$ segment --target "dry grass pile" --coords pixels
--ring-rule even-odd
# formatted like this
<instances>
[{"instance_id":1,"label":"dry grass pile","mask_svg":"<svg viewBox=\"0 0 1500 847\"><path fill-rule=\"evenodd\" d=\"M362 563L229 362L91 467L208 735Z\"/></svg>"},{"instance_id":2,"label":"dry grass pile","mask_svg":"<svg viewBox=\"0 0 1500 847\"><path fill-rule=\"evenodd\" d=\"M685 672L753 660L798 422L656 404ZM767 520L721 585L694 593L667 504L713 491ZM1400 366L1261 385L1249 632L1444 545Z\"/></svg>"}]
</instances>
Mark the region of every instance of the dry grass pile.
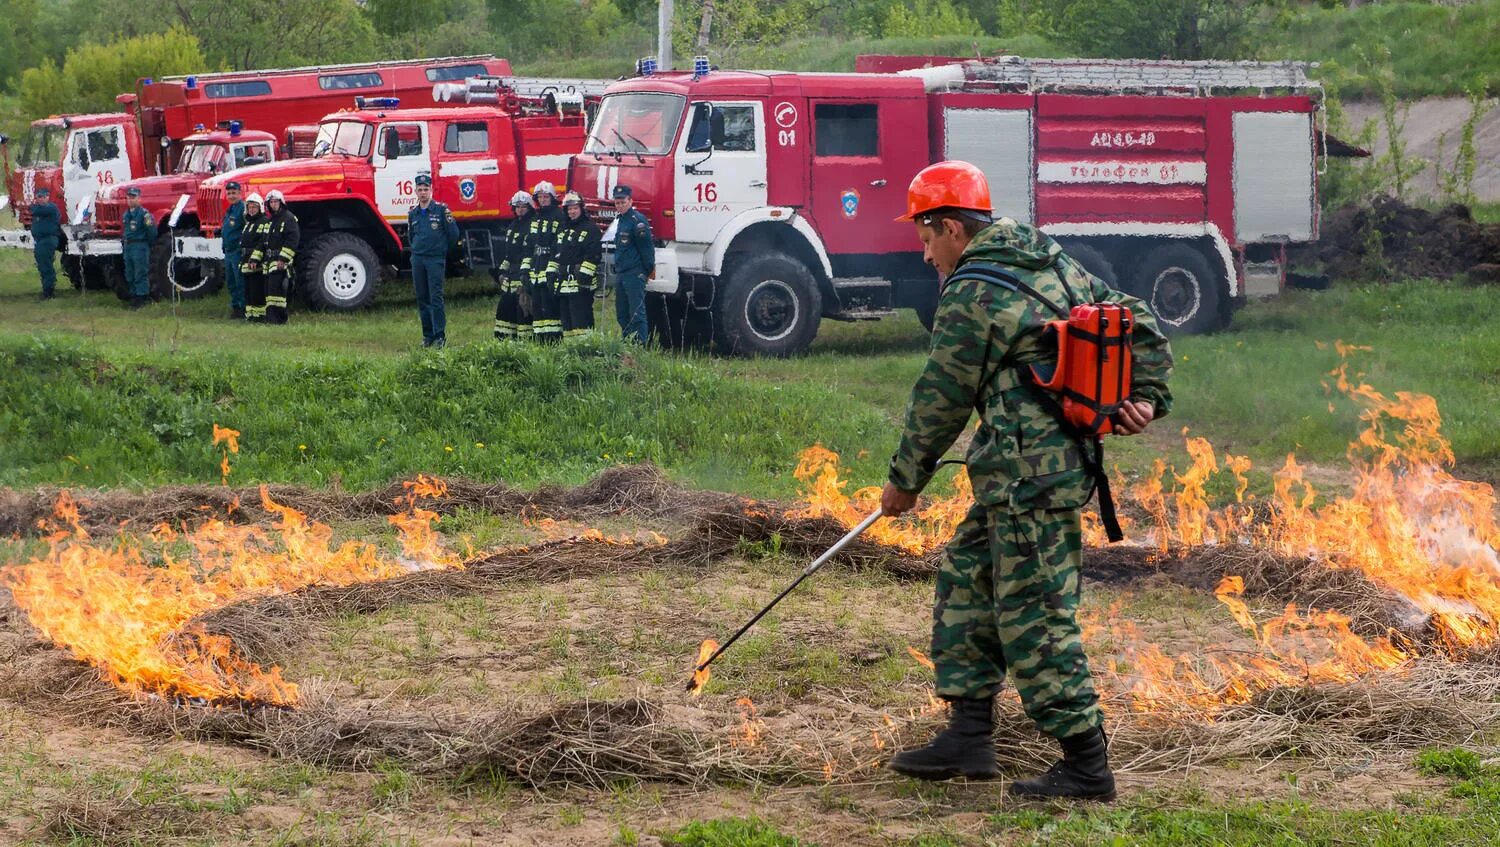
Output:
<instances>
[{"instance_id":1,"label":"dry grass pile","mask_svg":"<svg viewBox=\"0 0 1500 847\"><path fill-rule=\"evenodd\" d=\"M42 818L39 829L43 840L69 844L132 845L157 842L164 838L207 834L212 828L211 822L176 805L165 803L143 804L131 798L97 797L85 793L66 797L56 802Z\"/></svg>"},{"instance_id":2,"label":"dry grass pile","mask_svg":"<svg viewBox=\"0 0 1500 847\"><path fill-rule=\"evenodd\" d=\"M685 489L668 481L658 468L650 464L609 468L579 487L547 486L528 492L505 485L462 479L446 479L447 491L443 496L422 499L422 506L444 516L465 508L500 515L522 515L577 520L629 513L643 518L670 517L689 519L708 511L736 508L747 502L735 495ZM278 516L262 507L260 488L196 485L163 487L145 492L117 490L69 490L79 505L80 524L93 535L116 533L122 524L145 529L164 523L174 526L214 517L244 523L272 523ZM275 502L297 509L315 520L326 522L389 516L405 511L408 491L400 480L377 490L353 493L288 485L266 485L266 491ZM41 488L31 491L0 489L0 535L37 534L39 521L52 518L61 489Z\"/></svg>"}]
</instances>

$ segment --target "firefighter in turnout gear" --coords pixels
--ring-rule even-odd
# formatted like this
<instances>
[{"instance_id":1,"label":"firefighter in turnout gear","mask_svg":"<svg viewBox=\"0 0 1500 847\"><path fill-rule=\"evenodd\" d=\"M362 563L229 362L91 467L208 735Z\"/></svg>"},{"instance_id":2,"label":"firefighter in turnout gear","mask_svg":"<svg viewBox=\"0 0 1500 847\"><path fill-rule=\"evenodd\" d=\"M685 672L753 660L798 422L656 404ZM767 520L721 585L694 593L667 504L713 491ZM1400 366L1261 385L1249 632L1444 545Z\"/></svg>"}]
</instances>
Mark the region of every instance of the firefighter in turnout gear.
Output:
<instances>
[{"instance_id":1,"label":"firefighter in turnout gear","mask_svg":"<svg viewBox=\"0 0 1500 847\"><path fill-rule=\"evenodd\" d=\"M646 345L649 333L645 302L646 281L655 276L655 258L653 237L646 217L633 207L633 191L630 186L621 184L612 189L612 197L617 213L614 258L613 266L616 278L616 316L624 337Z\"/></svg>"},{"instance_id":2,"label":"firefighter in turnout gear","mask_svg":"<svg viewBox=\"0 0 1500 847\"><path fill-rule=\"evenodd\" d=\"M226 184L226 197L229 204L222 221L221 234L225 280L230 299L229 319L241 319L245 317L246 301L245 282L241 266L243 262L241 244L246 221L245 204L241 198L241 184L235 180Z\"/></svg>"},{"instance_id":3,"label":"firefighter in turnout gear","mask_svg":"<svg viewBox=\"0 0 1500 847\"><path fill-rule=\"evenodd\" d=\"M287 298L292 265L300 239L300 234L297 219L286 205L282 193L278 190L272 190L267 196L268 217L264 250L266 299L265 304L265 319L266 323L282 325L287 322Z\"/></svg>"},{"instance_id":4,"label":"firefighter in turnout gear","mask_svg":"<svg viewBox=\"0 0 1500 847\"><path fill-rule=\"evenodd\" d=\"M570 190L566 195L563 204L566 219L559 236L559 263L561 270L558 288L564 337L575 337L589 333L594 324L593 295L598 263L602 255L601 233L585 208L582 197L576 192Z\"/></svg>"},{"instance_id":5,"label":"firefighter in turnout gear","mask_svg":"<svg viewBox=\"0 0 1500 847\"><path fill-rule=\"evenodd\" d=\"M498 340L514 340L523 335L531 335L530 320L522 309L521 295L529 265L526 243L531 223L530 218L534 210L531 194L523 190L512 195L510 203L514 217L506 227L501 237L503 257L493 273L501 291L496 310L494 336Z\"/></svg>"},{"instance_id":6,"label":"firefighter in turnout gear","mask_svg":"<svg viewBox=\"0 0 1500 847\"><path fill-rule=\"evenodd\" d=\"M61 235L60 214L58 207L51 202L49 189L43 187L35 190L35 202L30 206L31 222L29 229L32 237L34 258L41 282L40 300L52 299L55 295L56 276L55 259Z\"/></svg>"},{"instance_id":7,"label":"firefighter in turnout gear","mask_svg":"<svg viewBox=\"0 0 1500 847\"><path fill-rule=\"evenodd\" d=\"M156 223L152 215L141 205L139 188L132 187L125 190L129 209L122 215L123 241L122 245L126 281L129 289L129 308L138 309L150 304L149 263L151 247L157 236Z\"/></svg>"},{"instance_id":8,"label":"firefighter in turnout gear","mask_svg":"<svg viewBox=\"0 0 1500 847\"><path fill-rule=\"evenodd\" d=\"M407 236L411 257L413 281L423 336L423 347L442 347L446 345L445 330L444 278L448 251L459 240L459 229L447 205L432 199L432 177L424 172L415 178L416 204L409 210Z\"/></svg>"},{"instance_id":9,"label":"firefighter in turnout gear","mask_svg":"<svg viewBox=\"0 0 1500 847\"><path fill-rule=\"evenodd\" d=\"M535 186L532 193L537 207L536 213L530 216L530 225L527 236L529 283L527 291L530 308L532 331L537 340L550 343L561 339L563 330L558 289L560 270L558 258L558 236L565 222L563 211L557 204L556 190L550 182L542 181Z\"/></svg>"},{"instance_id":10,"label":"firefighter in turnout gear","mask_svg":"<svg viewBox=\"0 0 1500 847\"><path fill-rule=\"evenodd\" d=\"M912 391L903 431L882 497L882 513L893 516L909 511L974 412L980 421L965 458L976 501L944 552L936 583L931 652L938 694L950 703L950 725L927 746L895 755L890 768L924 780L995 777L992 704L1009 673L1028 716L1062 747L1063 758L1040 777L1014 782L1009 790L1016 796L1112 799L1116 793L1099 704L1075 616L1080 596L1081 510L1096 485L1081 440L1055 416L1056 402L1031 377L1030 365L1045 367L1056 362L1056 340L1043 330L1057 315L1038 298L1067 309L1069 303L1116 303L1133 310L1135 324L1130 349L1135 360L1129 396L1111 420L1116 434L1137 434L1170 410L1171 349L1145 304L1093 277L1039 229L1004 218L991 222L992 205L984 173L964 162L940 162L921 171L910 184L906 220L914 220L927 259L943 278L929 358Z\"/></svg>"},{"instance_id":11,"label":"firefighter in turnout gear","mask_svg":"<svg viewBox=\"0 0 1500 847\"><path fill-rule=\"evenodd\" d=\"M264 211L264 200L258 192L250 195L245 201L245 218L240 240L240 250L242 257L240 268L245 283L246 297L245 317L249 322L258 323L264 322L267 312L264 255L264 247L270 221Z\"/></svg>"}]
</instances>

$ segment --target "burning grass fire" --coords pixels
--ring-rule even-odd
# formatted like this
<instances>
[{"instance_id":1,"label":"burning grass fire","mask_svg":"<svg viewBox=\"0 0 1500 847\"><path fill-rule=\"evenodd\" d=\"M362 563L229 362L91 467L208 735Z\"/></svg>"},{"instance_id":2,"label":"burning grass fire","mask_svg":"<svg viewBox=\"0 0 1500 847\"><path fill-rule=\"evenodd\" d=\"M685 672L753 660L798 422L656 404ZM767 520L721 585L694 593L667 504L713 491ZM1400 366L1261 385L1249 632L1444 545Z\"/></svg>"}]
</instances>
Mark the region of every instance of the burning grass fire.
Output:
<instances>
[{"instance_id":1,"label":"burning grass fire","mask_svg":"<svg viewBox=\"0 0 1500 847\"><path fill-rule=\"evenodd\" d=\"M290 706L298 703L299 690L274 667L267 669L239 658L228 640L188 624L197 615L240 601L316 585L339 586L382 580L417 570L460 566L431 527L437 515L416 505L424 497L441 496L444 483L424 477L407 484L406 511L389 519L399 532L401 557L385 557L375 546L353 540L334 545L332 529L262 495L263 506L280 517L270 530L210 520L185 533L161 524L139 542L123 539L109 546L92 544L77 522L77 506L65 493L58 502L59 527L49 538L48 553L30 562L0 571L0 579L42 635L98 668L109 681L127 690L207 702L244 701Z\"/></svg>"},{"instance_id":2,"label":"burning grass fire","mask_svg":"<svg viewBox=\"0 0 1500 847\"><path fill-rule=\"evenodd\" d=\"M1145 518L1126 527L1134 543L1161 551L1207 545L1248 544L1285 556L1308 556L1329 568L1359 571L1373 584L1403 598L1432 636L1421 645L1398 633L1365 640L1351 630L1349 617L1334 610L1300 609L1292 603L1277 617L1258 622L1242 599L1244 581L1230 574L1214 594L1257 643L1260 653L1252 657L1170 656L1141 638L1132 622L1113 614L1086 623L1086 641L1108 634L1119 654L1106 667L1138 712L1191 709L1208 713L1273 687L1348 681L1372 672L1399 670L1419 655L1434 651L1455 659L1492 644L1500 630L1500 538L1491 486L1456 478L1448 471L1454 456L1440 432L1441 419L1433 397L1403 392L1387 397L1350 372L1349 357L1363 349L1338 343L1343 362L1332 373L1330 387L1361 405L1364 428L1347 452L1356 480L1351 494L1322 501L1292 455L1274 475L1274 491L1266 504L1247 494L1249 459L1227 454L1221 464L1208 440L1188 437L1186 447L1192 463L1185 471L1169 470L1175 487L1168 490L1166 464L1158 460L1153 474L1128 490ZM879 488L864 488L846 496L836 455L818 445L804 453L796 475L808 483L808 504L797 515L832 518L849 527L878 501ZM925 554L946 540L973 500L962 476L952 497L932 499L913 520L883 520L872 529L882 542ZM1205 493L1208 482L1218 473L1232 474L1235 503L1213 509ZM1093 547L1105 542L1096 517L1086 514L1087 539Z\"/></svg>"}]
</instances>

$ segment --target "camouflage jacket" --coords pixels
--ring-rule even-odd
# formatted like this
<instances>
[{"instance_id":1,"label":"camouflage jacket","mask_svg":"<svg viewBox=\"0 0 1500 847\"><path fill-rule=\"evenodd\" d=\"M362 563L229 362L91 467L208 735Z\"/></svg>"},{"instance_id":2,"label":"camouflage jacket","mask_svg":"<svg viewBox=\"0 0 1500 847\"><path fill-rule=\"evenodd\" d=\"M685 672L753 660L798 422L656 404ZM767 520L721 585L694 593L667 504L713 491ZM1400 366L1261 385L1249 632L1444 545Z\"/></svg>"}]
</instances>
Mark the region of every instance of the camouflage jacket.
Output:
<instances>
[{"instance_id":1,"label":"camouflage jacket","mask_svg":"<svg viewBox=\"0 0 1500 847\"><path fill-rule=\"evenodd\" d=\"M1043 325L1057 316L1030 297L986 281L969 279L944 284L937 309L929 359L911 394L903 434L890 466L889 481L902 490L921 491L931 479L941 458L964 429L973 410L980 418L966 460L976 500L986 505L1014 510L1079 508L1093 494L1093 480L1084 468L1082 445L1063 431L1035 396L1038 389L1020 382L1017 366L1055 360L1056 350L1043 343ZM1058 244L1035 228L1004 217L975 236L961 257L959 271L968 262L999 263L1048 299L1067 309L1066 284L1076 302L1113 302L1129 307L1134 314L1132 399L1151 401L1158 419L1170 411L1171 397L1167 384L1173 364L1169 344L1143 301L1110 288L1064 254Z\"/></svg>"}]
</instances>

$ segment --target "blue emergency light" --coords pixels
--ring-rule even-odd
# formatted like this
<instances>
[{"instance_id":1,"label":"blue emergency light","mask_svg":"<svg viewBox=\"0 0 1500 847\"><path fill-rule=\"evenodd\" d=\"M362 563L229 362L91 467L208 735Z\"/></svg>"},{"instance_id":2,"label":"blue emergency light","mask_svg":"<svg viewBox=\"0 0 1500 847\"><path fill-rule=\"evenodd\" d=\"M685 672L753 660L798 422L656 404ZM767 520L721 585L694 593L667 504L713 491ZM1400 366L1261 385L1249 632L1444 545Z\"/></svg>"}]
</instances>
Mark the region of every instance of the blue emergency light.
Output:
<instances>
[{"instance_id":1,"label":"blue emergency light","mask_svg":"<svg viewBox=\"0 0 1500 847\"><path fill-rule=\"evenodd\" d=\"M696 56L693 61L693 69L694 79L698 79L708 75L711 70L710 59L706 56Z\"/></svg>"},{"instance_id":2,"label":"blue emergency light","mask_svg":"<svg viewBox=\"0 0 1500 847\"><path fill-rule=\"evenodd\" d=\"M644 76L650 76L655 74L658 67L658 63L655 56L642 58L638 60L637 69L639 75Z\"/></svg>"},{"instance_id":3,"label":"blue emergency light","mask_svg":"<svg viewBox=\"0 0 1500 847\"><path fill-rule=\"evenodd\" d=\"M242 129L242 125L240 121L236 120L231 120L229 123L229 132L231 136L240 136Z\"/></svg>"},{"instance_id":4,"label":"blue emergency light","mask_svg":"<svg viewBox=\"0 0 1500 847\"><path fill-rule=\"evenodd\" d=\"M197 76L187 76L185 82L186 89L197 89Z\"/></svg>"},{"instance_id":5,"label":"blue emergency light","mask_svg":"<svg viewBox=\"0 0 1500 847\"><path fill-rule=\"evenodd\" d=\"M393 109L399 107L400 99L392 97L365 98L361 97L355 97L356 108L361 109L376 108L374 109L387 108Z\"/></svg>"},{"instance_id":6,"label":"blue emergency light","mask_svg":"<svg viewBox=\"0 0 1500 847\"><path fill-rule=\"evenodd\" d=\"M144 86L148 86L153 85L153 78L145 78L140 82Z\"/></svg>"},{"instance_id":7,"label":"blue emergency light","mask_svg":"<svg viewBox=\"0 0 1500 847\"><path fill-rule=\"evenodd\" d=\"M203 123L199 123L195 125L194 130L195 133L201 133L206 131L206 127Z\"/></svg>"}]
</instances>

